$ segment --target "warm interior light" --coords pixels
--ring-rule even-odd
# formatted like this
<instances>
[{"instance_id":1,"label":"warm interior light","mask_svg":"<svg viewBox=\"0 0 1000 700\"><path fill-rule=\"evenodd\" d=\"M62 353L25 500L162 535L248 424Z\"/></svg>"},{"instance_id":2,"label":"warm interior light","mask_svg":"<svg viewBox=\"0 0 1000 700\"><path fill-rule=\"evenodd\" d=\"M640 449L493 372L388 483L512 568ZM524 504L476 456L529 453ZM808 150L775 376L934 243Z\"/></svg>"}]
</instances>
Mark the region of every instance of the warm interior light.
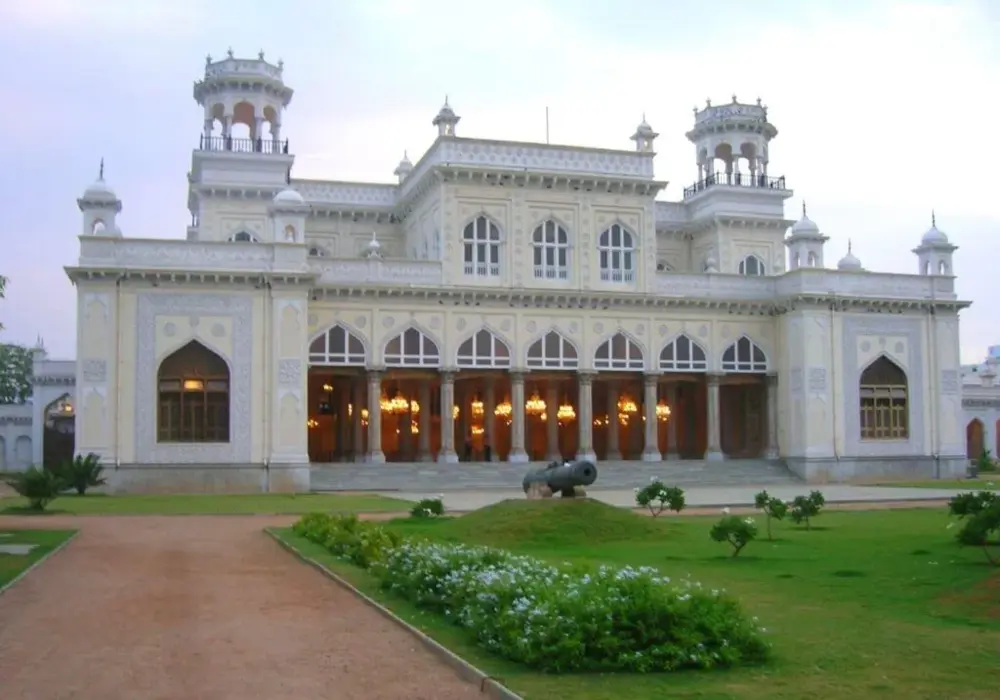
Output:
<instances>
[{"instance_id":1,"label":"warm interior light","mask_svg":"<svg viewBox=\"0 0 1000 700\"><path fill-rule=\"evenodd\" d=\"M409 409L411 403L398 392L390 402L390 412L396 415L405 414Z\"/></svg>"},{"instance_id":2,"label":"warm interior light","mask_svg":"<svg viewBox=\"0 0 1000 700\"><path fill-rule=\"evenodd\" d=\"M576 412L574 408L571 404L566 403L559 406L557 413L557 420L561 422L568 422L576 419Z\"/></svg>"},{"instance_id":3,"label":"warm interior light","mask_svg":"<svg viewBox=\"0 0 1000 700\"><path fill-rule=\"evenodd\" d=\"M416 399L410 401L410 413L414 415L418 414L420 411L420 405Z\"/></svg>"},{"instance_id":4,"label":"warm interior light","mask_svg":"<svg viewBox=\"0 0 1000 700\"><path fill-rule=\"evenodd\" d=\"M327 392L328 393L332 393L334 389L332 385L325 383L322 387L323 391Z\"/></svg>"},{"instance_id":5,"label":"warm interior light","mask_svg":"<svg viewBox=\"0 0 1000 700\"><path fill-rule=\"evenodd\" d=\"M540 415L545 413L547 407L545 401L541 399L538 393L534 392L525 404L525 410L530 415Z\"/></svg>"},{"instance_id":6,"label":"warm interior light","mask_svg":"<svg viewBox=\"0 0 1000 700\"><path fill-rule=\"evenodd\" d=\"M353 405L352 403L348 403L347 408L348 417L351 417L353 414Z\"/></svg>"},{"instance_id":7,"label":"warm interior light","mask_svg":"<svg viewBox=\"0 0 1000 700\"><path fill-rule=\"evenodd\" d=\"M484 434L485 430L483 426L476 425L471 428L472 435L476 436Z\"/></svg>"},{"instance_id":8,"label":"warm interior light","mask_svg":"<svg viewBox=\"0 0 1000 700\"><path fill-rule=\"evenodd\" d=\"M512 405L509 400L505 399L504 401L496 406L494 410L494 415L502 419L508 426L512 421Z\"/></svg>"},{"instance_id":9,"label":"warm interior light","mask_svg":"<svg viewBox=\"0 0 1000 700\"><path fill-rule=\"evenodd\" d=\"M411 420L411 434L419 434L420 431L419 428L418 422L415 420Z\"/></svg>"},{"instance_id":10,"label":"warm interior light","mask_svg":"<svg viewBox=\"0 0 1000 700\"><path fill-rule=\"evenodd\" d=\"M470 410L472 417L477 418L481 418L484 414L484 405L482 401L478 399L473 400L470 406Z\"/></svg>"},{"instance_id":11,"label":"warm interior light","mask_svg":"<svg viewBox=\"0 0 1000 700\"><path fill-rule=\"evenodd\" d=\"M460 411L460 407L456 405L453 405L452 412L453 420L457 419L459 417Z\"/></svg>"},{"instance_id":12,"label":"warm interior light","mask_svg":"<svg viewBox=\"0 0 1000 700\"><path fill-rule=\"evenodd\" d=\"M632 399L626 396L624 396L619 399L617 406L620 413L632 414L638 412L638 406Z\"/></svg>"},{"instance_id":13,"label":"warm interior light","mask_svg":"<svg viewBox=\"0 0 1000 700\"><path fill-rule=\"evenodd\" d=\"M307 422L307 426L311 429L315 428L319 426L319 422L316 420L312 418L310 418Z\"/></svg>"},{"instance_id":14,"label":"warm interior light","mask_svg":"<svg viewBox=\"0 0 1000 700\"><path fill-rule=\"evenodd\" d=\"M671 414L671 410L669 406L661 401L661 402L657 404L655 410L657 419L662 422L664 422L668 420Z\"/></svg>"},{"instance_id":15,"label":"warm interior light","mask_svg":"<svg viewBox=\"0 0 1000 700\"><path fill-rule=\"evenodd\" d=\"M204 391L204 381L197 379L188 379L183 381L183 391Z\"/></svg>"}]
</instances>

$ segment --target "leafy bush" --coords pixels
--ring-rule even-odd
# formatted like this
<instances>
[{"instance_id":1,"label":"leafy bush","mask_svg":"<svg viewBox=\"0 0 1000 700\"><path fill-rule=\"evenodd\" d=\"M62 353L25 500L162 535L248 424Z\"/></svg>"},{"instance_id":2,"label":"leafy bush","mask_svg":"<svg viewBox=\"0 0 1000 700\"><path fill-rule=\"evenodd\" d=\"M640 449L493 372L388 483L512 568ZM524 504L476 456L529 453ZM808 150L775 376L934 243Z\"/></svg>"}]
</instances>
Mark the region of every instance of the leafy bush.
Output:
<instances>
[{"instance_id":1,"label":"leafy bush","mask_svg":"<svg viewBox=\"0 0 1000 700\"><path fill-rule=\"evenodd\" d=\"M385 557L388 551L400 544L402 539L398 534L391 532L376 524L359 521L356 515L331 515L319 513L305 515L293 527L294 533L323 546L334 555L363 568L367 568L377 561Z\"/></svg>"},{"instance_id":2,"label":"leafy bush","mask_svg":"<svg viewBox=\"0 0 1000 700\"><path fill-rule=\"evenodd\" d=\"M771 519L781 520L788 514L788 507L786 503L779 498L773 497L768 494L765 489L755 495L755 508L762 511L765 515L766 519L766 528L768 540L773 540L771 526Z\"/></svg>"},{"instance_id":3,"label":"leafy bush","mask_svg":"<svg viewBox=\"0 0 1000 700\"><path fill-rule=\"evenodd\" d=\"M497 549L462 545L406 542L372 569L383 587L466 628L484 648L504 658L547 672L590 671L666 671L687 668L713 668L760 661L766 658L770 650L756 625L742 611L736 601L717 590L709 591L690 581L673 582L651 567L601 567L595 571L559 567Z\"/></svg>"},{"instance_id":4,"label":"leafy bush","mask_svg":"<svg viewBox=\"0 0 1000 700\"><path fill-rule=\"evenodd\" d=\"M811 528L811 519L819 515L822 508L825 504L825 499L821 492L813 490L808 496L796 496L791 503L791 507L790 514L793 521L797 524L804 522L807 530Z\"/></svg>"},{"instance_id":5,"label":"leafy bush","mask_svg":"<svg viewBox=\"0 0 1000 700\"><path fill-rule=\"evenodd\" d=\"M736 557L745 546L757 536L758 531L754 519L750 517L743 518L733 515L725 515L711 528L710 537L717 542L729 542L733 548L732 556Z\"/></svg>"},{"instance_id":6,"label":"leafy bush","mask_svg":"<svg viewBox=\"0 0 1000 700\"><path fill-rule=\"evenodd\" d=\"M435 498L425 498L421 500L412 507L410 511L411 517L420 518L424 518L439 517L444 515L443 494Z\"/></svg>"},{"instance_id":7,"label":"leafy bush","mask_svg":"<svg viewBox=\"0 0 1000 700\"><path fill-rule=\"evenodd\" d=\"M984 449L976 461L977 473L992 473L997 471L997 461L993 459L991 452L987 449Z\"/></svg>"},{"instance_id":8,"label":"leafy bush","mask_svg":"<svg viewBox=\"0 0 1000 700\"><path fill-rule=\"evenodd\" d=\"M995 503L1000 501L1000 497L997 493L988 491L981 491L977 493L973 492L969 492L958 494L950 500L948 505L950 514L957 517L962 518L969 516L973 516L988 508Z\"/></svg>"},{"instance_id":9,"label":"leafy bush","mask_svg":"<svg viewBox=\"0 0 1000 700\"><path fill-rule=\"evenodd\" d=\"M1000 534L1000 499L993 498L987 502L979 501L983 505L976 510L965 513L966 517L962 528L957 535L958 540L962 545L981 546L989 562L995 566L1000 565L1000 557L994 555L991 551L991 546L1000 546L996 539ZM982 492L979 496L984 495L988 492Z\"/></svg>"},{"instance_id":10,"label":"leafy bush","mask_svg":"<svg viewBox=\"0 0 1000 700\"><path fill-rule=\"evenodd\" d=\"M64 480L56 473L33 466L26 470L11 474L5 479L5 483L17 493L28 500L30 508L37 511L43 511L47 505L57 498L66 487Z\"/></svg>"},{"instance_id":11,"label":"leafy bush","mask_svg":"<svg viewBox=\"0 0 1000 700\"><path fill-rule=\"evenodd\" d=\"M653 477L649 485L635 489L635 502L641 507L646 507L655 518L665 510L669 509L679 513L686 506L684 491L678 487L667 487L659 478Z\"/></svg>"},{"instance_id":12,"label":"leafy bush","mask_svg":"<svg viewBox=\"0 0 1000 700\"><path fill-rule=\"evenodd\" d=\"M94 453L90 453L85 456L77 455L71 460L63 462L56 471L66 486L75 489L79 495L84 495L88 488L106 485L106 479L102 478L103 467L100 463L100 457Z\"/></svg>"}]
</instances>

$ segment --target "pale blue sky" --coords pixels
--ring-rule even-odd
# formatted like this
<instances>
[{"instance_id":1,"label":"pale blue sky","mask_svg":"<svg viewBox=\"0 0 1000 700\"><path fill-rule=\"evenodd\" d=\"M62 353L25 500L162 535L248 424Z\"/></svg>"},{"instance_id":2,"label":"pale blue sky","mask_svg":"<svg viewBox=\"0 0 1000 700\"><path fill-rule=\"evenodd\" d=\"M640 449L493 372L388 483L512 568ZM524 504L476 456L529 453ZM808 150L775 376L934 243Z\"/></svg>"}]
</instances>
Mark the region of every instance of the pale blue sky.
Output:
<instances>
[{"instance_id":1,"label":"pale blue sky","mask_svg":"<svg viewBox=\"0 0 1000 700\"><path fill-rule=\"evenodd\" d=\"M762 97L780 134L771 147L771 175L785 175L796 192L786 211L794 219L805 197L812 217L829 236L827 265L835 265L852 237L855 252L869 270L916 272L914 248L936 209L940 226L960 248L955 260L960 295L977 303L961 317L963 361L977 361L1000 336L990 305L1000 291L995 270L1000 222L994 191L1000 155L995 133L1000 113L1000 2L989 0L920 1L716 0L699 4L677 0L503 0L287 0L281 3L240 0L37 0L0 4L0 63L5 69L0 148L0 194L6 217L0 272L10 277L7 300L0 303L4 341L30 343L40 333L55 357L75 354L75 292L61 269L77 257L80 217L75 201L105 158L107 179L125 203L119 223L125 236L183 238L188 220L185 177L203 120L190 88L203 71L205 53L221 58L230 45L238 55L284 58L286 80L297 91L282 126L296 156L295 177L388 182L404 148L415 161L435 137L430 121L447 93L461 117L460 135L543 141L545 106L550 108L552 142L623 148L643 113L659 133L656 175L671 182L664 196L674 200L696 176L693 147L684 139L695 103Z\"/></svg>"}]
</instances>

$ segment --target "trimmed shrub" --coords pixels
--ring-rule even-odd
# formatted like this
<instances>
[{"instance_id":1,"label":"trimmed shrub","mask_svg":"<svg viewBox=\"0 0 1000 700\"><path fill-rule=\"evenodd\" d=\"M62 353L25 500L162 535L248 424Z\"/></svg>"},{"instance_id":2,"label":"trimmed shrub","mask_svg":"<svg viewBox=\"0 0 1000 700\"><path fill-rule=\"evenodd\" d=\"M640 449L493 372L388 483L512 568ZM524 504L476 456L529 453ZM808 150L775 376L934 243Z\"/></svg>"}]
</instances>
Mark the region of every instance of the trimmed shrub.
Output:
<instances>
[{"instance_id":1,"label":"trimmed shrub","mask_svg":"<svg viewBox=\"0 0 1000 700\"><path fill-rule=\"evenodd\" d=\"M86 455L77 455L72 459L64 462L55 470L67 487L75 489L79 495L85 495L87 489L106 485L106 479L102 478L103 467L100 463L100 457L93 452Z\"/></svg>"},{"instance_id":2,"label":"trimmed shrub","mask_svg":"<svg viewBox=\"0 0 1000 700\"><path fill-rule=\"evenodd\" d=\"M642 488L636 488L634 492L637 505L647 508L652 516L656 517L665 510L669 509L679 513L686 505L684 491L678 487L668 487L660 479L653 477L650 484Z\"/></svg>"},{"instance_id":3,"label":"trimmed shrub","mask_svg":"<svg viewBox=\"0 0 1000 700\"><path fill-rule=\"evenodd\" d=\"M67 486L59 474L33 466L24 471L12 473L5 478L5 483L21 496L27 499L31 509L39 512L44 511L47 505L57 498Z\"/></svg>"}]
</instances>

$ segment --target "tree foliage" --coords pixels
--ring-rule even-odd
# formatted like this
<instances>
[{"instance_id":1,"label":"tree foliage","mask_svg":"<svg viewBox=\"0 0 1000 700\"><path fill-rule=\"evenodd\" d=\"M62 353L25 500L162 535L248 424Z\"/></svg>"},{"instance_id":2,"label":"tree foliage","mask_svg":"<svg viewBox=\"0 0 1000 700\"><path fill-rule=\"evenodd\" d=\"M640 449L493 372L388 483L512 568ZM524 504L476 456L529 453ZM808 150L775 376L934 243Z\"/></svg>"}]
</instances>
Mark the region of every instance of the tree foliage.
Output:
<instances>
[{"instance_id":1,"label":"tree foliage","mask_svg":"<svg viewBox=\"0 0 1000 700\"><path fill-rule=\"evenodd\" d=\"M5 289L7 278L0 274L0 299L3 299L5 295ZM0 331L4 330L3 329L3 325L0 321Z\"/></svg>"},{"instance_id":2,"label":"tree foliage","mask_svg":"<svg viewBox=\"0 0 1000 700\"><path fill-rule=\"evenodd\" d=\"M12 344L0 344L0 404L23 404L32 393L33 358L31 349L23 346Z\"/></svg>"}]
</instances>

